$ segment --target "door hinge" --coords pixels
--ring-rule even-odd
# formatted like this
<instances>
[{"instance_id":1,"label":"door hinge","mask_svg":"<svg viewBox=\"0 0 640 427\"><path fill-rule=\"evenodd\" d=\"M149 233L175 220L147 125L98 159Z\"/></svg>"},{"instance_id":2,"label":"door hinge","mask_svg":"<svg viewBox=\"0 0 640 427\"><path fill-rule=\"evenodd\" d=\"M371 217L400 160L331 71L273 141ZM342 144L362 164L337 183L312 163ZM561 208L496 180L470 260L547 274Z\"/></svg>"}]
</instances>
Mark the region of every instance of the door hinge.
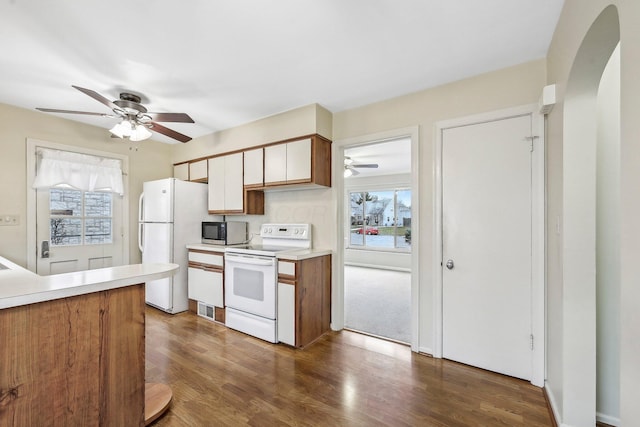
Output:
<instances>
[{"instance_id":1,"label":"door hinge","mask_svg":"<svg viewBox=\"0 0 640 427\"><path fill-rule=\"evenodd\" d=\"M523 138L525 141L529 141L530 147L530 152L533 152L534 150L534 141L540 137L538 136L531 136Z\"/></svg>"},{"instance_id":2,"label":"door hinge","mask_svg":"<svg viewBox=\"0 0 640 427\"><path fill-rule=\"evenodd\" d=\"M534 338L533 334L530 334L530 349L533 350L534 348Z\"/></svg>"}]
</instances>

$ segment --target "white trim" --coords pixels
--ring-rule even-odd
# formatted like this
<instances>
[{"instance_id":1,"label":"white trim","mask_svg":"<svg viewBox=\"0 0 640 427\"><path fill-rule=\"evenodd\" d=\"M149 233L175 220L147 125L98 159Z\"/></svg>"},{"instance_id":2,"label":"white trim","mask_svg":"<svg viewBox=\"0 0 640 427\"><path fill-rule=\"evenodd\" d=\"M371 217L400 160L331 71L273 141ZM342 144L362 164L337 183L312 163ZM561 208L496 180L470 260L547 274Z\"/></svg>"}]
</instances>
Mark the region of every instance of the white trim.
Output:
<instances>
[{"instance_id":1,"label":"white trim","mask_svg":"<svg viewBox=\"0 0 640 427\"><path fill-rule=\"evenodd\" d=\"M368 135L337 140L332 143L333 173L333 196L336 206L337 241L333 269L332 304L332 318L331 329L336 330L344 329L344 279L343 272L345 243L345 227L349 222L348 214L345 214L343 165L344 151L345 147L361 145L406 137L411 137L411 167L412 217L411 288L412 311L411 322L412 335L411 342L411 349L414 353L419 351L420 303L420 281L420 262L419 249L420 245L419 218L420 170L419 129L417 125Z\"/></svg>"},{"instance_id":2,"label":"white trim","mask_svg":"<svg viewBox=\"0 0 640 427\"><path fill-rule=\"evenodd\" d=\"M614 417L600 413L601 412L596 412L596 420L599 422L607 424L611 426L617 427L622 425L621 420L620 418Z\"/></svg>"},{"instance_id":3,"label":"white trim","mask_svg":"<svg viewBox=\"0 0 640 427\"><path fill-rule=\"evenodd\" d=\"M544 117L539 113L537 104L522 106L438 122L435 127L434 162L434 181L433 202L434 206L433 279L433 315L434 357L441 358L443 354L442 343L443 320L442 303L442 164L442 134L445 129L527 115L532 115L532 134L539 137L534 140L534 151L532 157L532 284L531 330L536 339L531 360L532 364L531 383L540 387L544 385L545 362L545 246L545 190Z\"/></svg>"},{"instance_id":4,"label":"white trim","mask_svg":"<svg viewBox=\"0 0 640 427\"><path fill-rule=\"evenodd\" d=\"M545 380L544 390L545 390L548 401L551 408L552 415L557 425L562 425L561 420L560 413L555 396L551 388Z\"/></svg>"},{"instance_id":5,"label":"white trim","mask_svg":"<svg viewBox=\"0 0 640 427\"><path fill-rule=\"evenodd\" d=\"M123 155L75 146L67 145L29 138L26 139L26 174L27 172L26 180L27 186L26 190L27 200L26 226L27 242L27 268L31 271L36 272L37 256L36 231L36 190L31 187L33 183L36 175L36 148L41 147L81 153L98 156L117 159L122 162L124 196L122 196L122 228L123 262L129 264L129 182L128 178L129 168L129 158Z\"/></svg>"}]
</instances>

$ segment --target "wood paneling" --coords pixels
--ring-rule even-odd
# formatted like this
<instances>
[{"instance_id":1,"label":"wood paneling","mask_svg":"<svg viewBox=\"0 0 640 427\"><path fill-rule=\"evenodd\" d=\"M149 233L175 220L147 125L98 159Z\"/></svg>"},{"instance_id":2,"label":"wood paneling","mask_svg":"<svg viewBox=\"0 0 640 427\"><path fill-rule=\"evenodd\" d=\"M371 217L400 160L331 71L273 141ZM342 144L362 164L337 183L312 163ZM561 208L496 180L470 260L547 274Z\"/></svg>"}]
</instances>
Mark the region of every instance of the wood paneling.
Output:
<instances>
[{"instance_id":1,"label":"wood paneling","mask_svg":"<svg viewBox=\"0 0 640 427\"><path fill-rule=\"evenodd\" d=\"M147 381L169 384L173 392L173 401L168 412L153 425L159 427L218 426L274 426L279 425L318 426L520 426L547 427L552 425L541 389L526 382L457 363L413 353L405 346L346 331L328 333L301 351L284 345L274 345L187 313L170 315L149 307L147 311Z\"/></svg>"},{"instance_id":2,"label":"wood paneling","mask_svg":"<svg viewBox=\"0 0 640 427\"><path fill-rule=\"evenodd\" d=\"M0 426L42 426L47 425L76 426L105 425L144 425L144 284L63 299L0 310Z\"/></svg>"}]
</instances>

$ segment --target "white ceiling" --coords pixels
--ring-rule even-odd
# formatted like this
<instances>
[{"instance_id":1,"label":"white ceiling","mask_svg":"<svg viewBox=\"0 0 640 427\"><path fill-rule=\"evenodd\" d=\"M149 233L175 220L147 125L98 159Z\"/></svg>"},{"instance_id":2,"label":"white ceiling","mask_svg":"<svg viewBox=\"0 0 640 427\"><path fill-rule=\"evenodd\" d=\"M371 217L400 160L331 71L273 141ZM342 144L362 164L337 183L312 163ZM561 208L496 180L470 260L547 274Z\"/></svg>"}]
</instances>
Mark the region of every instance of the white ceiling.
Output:
<instances>
[{"instance_id":1,"label":"white ceiling","mask_svg":"<svg viewBox=\"0 0 640 427\"><path fill-rule=\"evenodd\" d=\"M74 1L52 0L7 0L0 2L0 102L30 109L41 107L109 113L108 108L70 86L89 88L114 101L125 90L143 95L143 103L152 112L187 112L197 123L166 125L194 138L315 102L337 112L543 57L545 56L564 0L247 0L196 0L188 1L94 0ZM67 118L109 128L116 122L111 118L63 115ZM176 141L155 135L154 139L169 142Z\"/></svg>"}]
</instances>

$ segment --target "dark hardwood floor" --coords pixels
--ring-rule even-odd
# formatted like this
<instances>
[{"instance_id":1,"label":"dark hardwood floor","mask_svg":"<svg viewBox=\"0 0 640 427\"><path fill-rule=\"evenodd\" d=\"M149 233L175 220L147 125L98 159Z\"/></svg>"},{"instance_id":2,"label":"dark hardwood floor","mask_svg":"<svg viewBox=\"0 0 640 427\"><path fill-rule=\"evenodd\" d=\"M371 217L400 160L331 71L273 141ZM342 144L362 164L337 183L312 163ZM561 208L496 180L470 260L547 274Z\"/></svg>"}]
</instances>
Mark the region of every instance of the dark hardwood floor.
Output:
<instances>
[{"instance_id":1,"label":"dark hardwood floor","mask_svg":"<svg viewBox=\"0 0 640 427\"><path fill-rule=\"evenodd\" d=\"M412 353L408 347L351 332L330 332L304 350L295 350L286 346L270 344L211 322L190 313L169 315L152 308L147 308L146 327L146 381L167 383L173 390L174 398L169 410L154 426L328 426L552 426L542 390L523 381L448 361Z\"/></svg>"}]
</instances>

